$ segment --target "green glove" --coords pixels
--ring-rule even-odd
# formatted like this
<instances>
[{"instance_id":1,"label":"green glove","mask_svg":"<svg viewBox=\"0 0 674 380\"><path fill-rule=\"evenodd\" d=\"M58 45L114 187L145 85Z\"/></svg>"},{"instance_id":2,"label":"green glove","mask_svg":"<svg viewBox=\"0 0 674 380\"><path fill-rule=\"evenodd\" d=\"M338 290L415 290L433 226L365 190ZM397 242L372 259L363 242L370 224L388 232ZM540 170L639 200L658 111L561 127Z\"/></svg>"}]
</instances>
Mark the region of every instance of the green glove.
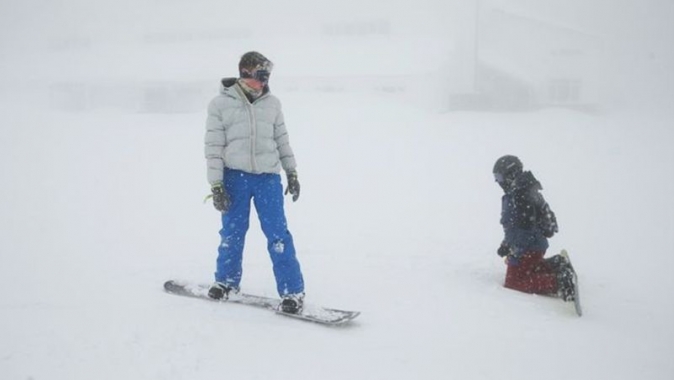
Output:
<instances>
[{"instance_id":1,"label":"green glove","mask_svg":"<svg viewBox=\"0 0 674 380\"><path fill-rule=\"evenodd\" d=\"M211 195L215 209L223 213L227 212L231 204L231 200L222 183L219 182L212 185L211 190L212 194Z\"/></svg>"}]
</instances>

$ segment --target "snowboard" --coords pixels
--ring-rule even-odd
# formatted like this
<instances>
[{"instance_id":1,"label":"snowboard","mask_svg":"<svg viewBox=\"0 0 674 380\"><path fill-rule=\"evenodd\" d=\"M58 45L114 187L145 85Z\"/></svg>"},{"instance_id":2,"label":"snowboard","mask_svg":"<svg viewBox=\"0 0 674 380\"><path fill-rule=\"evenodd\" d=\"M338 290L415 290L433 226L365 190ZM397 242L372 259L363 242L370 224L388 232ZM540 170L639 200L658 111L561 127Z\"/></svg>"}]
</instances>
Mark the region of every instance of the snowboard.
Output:
<instances>
[{"instance_id":1,"label":"snowboard","mask_svg":"<svg viewBox=\"0 0 674 380\"><path fill-rule=\"evenodd\" d=\"M565 257L573 273L574 293L575 295L573 300L574 304L575 310L578 316L582 316L582 309L581 305L579 292L578 277L576 272L572 265L567 251L563 249L560 253L561 256Z\"/></svg>"},{"instance_id":2,"label":"snowboard","mask_svg":"<svg viewBox=\"0 0 674 380\"><path fill-rule=\"evenodd\" d=\"M300 312L296 314L283 312L279 309L280 299L250 294L241 292L234 294L230 294L229 299L224 301L220 300L214 300L208 296L208 290L211 285L199 284L169 280L164 283L164 290L168 293L176 295L207 300L212 302L231 303L251 306L271 311L279 315L306 321L327 325L342 325L351 321L361 314L357 311L349 311L329 308L308 304L305 302Z\"/></svg>"}]
</instances>

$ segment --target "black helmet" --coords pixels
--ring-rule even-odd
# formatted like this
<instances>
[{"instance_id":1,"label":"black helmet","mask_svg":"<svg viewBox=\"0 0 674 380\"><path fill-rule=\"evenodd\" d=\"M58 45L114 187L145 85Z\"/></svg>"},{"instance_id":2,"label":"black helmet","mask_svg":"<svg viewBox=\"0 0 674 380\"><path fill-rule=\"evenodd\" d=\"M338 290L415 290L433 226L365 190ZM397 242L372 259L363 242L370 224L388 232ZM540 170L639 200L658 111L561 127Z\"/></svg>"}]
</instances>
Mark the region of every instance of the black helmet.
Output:
<instances>
[{"instance_id":1,"label":"black helmet","mask_svg":"<svg viewBox=\"0 0 674 380\"><path fill-rule=\"evenodd\" d=\"M493 172L495 179L504 190L508 188L515 178L521 174L523 170L523 165L518 157L511 155L506 155L499 158L496 162L493 168Z\"/></svg>"}]
</instances>

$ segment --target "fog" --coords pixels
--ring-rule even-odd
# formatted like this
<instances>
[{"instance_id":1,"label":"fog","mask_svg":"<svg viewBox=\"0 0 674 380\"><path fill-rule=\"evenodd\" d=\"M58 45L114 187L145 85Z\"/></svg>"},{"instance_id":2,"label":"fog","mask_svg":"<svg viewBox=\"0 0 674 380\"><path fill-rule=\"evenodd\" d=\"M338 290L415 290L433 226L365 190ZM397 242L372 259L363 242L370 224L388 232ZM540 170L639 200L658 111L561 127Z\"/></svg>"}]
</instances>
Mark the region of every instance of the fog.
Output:
<instances>
[{"instance_id":1,"label":"fog","mask_svg":"<svg viewBox=\"0 0 674 380\"><path fill-rule=\"evenodd\" d=\"M594 110L630 105L662 105L671 102L674 85L674 3L667 0L610 0L541 2L533 0L417 1L362 1L318 2L303 0L254 2L157 0L94 2L70 0L56 2L31 0L22 2L3 2L0 14L0 77L3 101L33 100L39 95L57 109L86 110L101 107L139 111L182 111L168 100L168 91L184 111L197 111L222 76L235 76L238 57L247 50L259 50L276 62L275 82L276 90L387 91L417 99L419 94L429 95L435 109L518 110L554 106L565 106ZM132 96L138 99L132 102L119 100ZM155 106L137 104L148 101Z\"/></svg>"},{"instance_id":2,"label":"fog","mask_svg":"<svg viewBox=\"0 0 674 380\"><path fill-rule=\"evenodd\" d=\"M420 379L674 379L674 275L674 176L674 97L673 0L474 0L336 1L324 4L306 0L239 2L219 0L0 1L0 379L163 379ZM163 295L161 284L170 279L210 283L219 243L220 214L202 201L209 192L203 150L205 107L217 92L220 78L237 75L238 58L248 50L259 50L276 63L269 85L282 102L303 191L298 203L285 198L285 208L307 285L307 303L363 312L349 328L331 330L255 309ZM515 153L544 185L544 196L557 215L561 231L551 239L548 255L567 249L579 274L584 313L581 319L560 299L517 293L502 287L506 268L496 251L504 235L499 221L502 193L490 173L496 158ZM264 237L254 216L246 240L244 290L254 294L277 296Z\"/></svg>"}]
</instances>

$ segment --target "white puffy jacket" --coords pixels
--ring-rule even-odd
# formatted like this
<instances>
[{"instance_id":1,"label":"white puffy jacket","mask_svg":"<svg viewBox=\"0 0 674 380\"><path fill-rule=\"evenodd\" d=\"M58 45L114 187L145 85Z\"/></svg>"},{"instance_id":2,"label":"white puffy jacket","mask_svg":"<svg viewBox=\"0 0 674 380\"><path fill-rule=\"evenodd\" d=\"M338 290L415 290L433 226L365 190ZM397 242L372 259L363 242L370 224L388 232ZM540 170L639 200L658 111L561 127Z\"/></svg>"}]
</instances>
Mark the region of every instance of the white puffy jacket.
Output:
<instances>
[{"instance_id":1,"label":"white puffy jacket","mask_svg":"<svg viewBox=\"0 0 674 380\"><path fill-rule=\"evenodd\" d=\"M236 82L236 78L227 78L222 80L219 94L209 103L205 139L205 156L207 160L207 178L211 185L222 181L225 168L235 169L251 173L279 173L282 167L286 172L295 170L296 164L293 152L289 144L289 138L285 124L280 101L268 91L251 103L240 86Z\"/></svg>"}]
</instances>

